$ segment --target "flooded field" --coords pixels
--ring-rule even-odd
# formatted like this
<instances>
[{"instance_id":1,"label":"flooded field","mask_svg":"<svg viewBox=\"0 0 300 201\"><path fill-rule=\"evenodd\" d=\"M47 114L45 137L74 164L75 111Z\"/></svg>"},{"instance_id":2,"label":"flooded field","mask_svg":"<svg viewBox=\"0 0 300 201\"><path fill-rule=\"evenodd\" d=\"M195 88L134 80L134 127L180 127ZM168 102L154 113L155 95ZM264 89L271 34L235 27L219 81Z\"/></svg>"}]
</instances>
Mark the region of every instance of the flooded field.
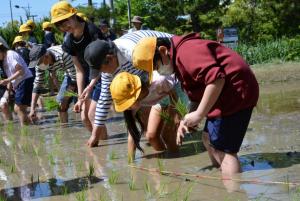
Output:
<instances>
[{"instance_id":1,"label":"flooded field","mask_svg":"<svg viewBox=\"0 0 300 201\"><path fill-rule=\"evenodd\" d=\"M125 127L120 114L112 114L108 126L110 138L102 142L98 148L89 149L84 145L90 134L83 128L78 116L72 116L69 124L61 126L57 121L56 114L43 113L44 118L39 125L31 126L20 130L17 123L1 126L0 145L1 156L0 161L0 201L7 200L44 200L59 201L68 200L72 201L95 200L135 201L152 200L185 200L218 201L257 200L300 201L300 81L289 82L261 85L261 92L259 104L255 110L240 153L240 160L242 164L243 172L232 180L222 179L219 170L210 167L209 158L202 145L199 132L185 140L178 155L154 152L143 140L145 155L139 153L134 163L128 165L127 150L127 137Z\"/></svg>"}]
</instances>

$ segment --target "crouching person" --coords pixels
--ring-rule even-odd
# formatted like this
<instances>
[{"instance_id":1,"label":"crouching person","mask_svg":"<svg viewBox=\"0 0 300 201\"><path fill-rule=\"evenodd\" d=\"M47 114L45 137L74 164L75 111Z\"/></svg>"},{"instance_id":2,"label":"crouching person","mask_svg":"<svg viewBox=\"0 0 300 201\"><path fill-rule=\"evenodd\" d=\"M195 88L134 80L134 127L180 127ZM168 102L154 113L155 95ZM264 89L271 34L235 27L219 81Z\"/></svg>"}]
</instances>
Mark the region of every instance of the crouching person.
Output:
<instances>
[{"instance_id":1,"label":"crouching person","mask_svg":"<svg viewBox=\"0 0 300 201\"><path fill-rule=\"evenodd\" d=\"M63 51L61 46L53 46L47 49L42 45L34 45L31 50L29 55L31 61L29 66L36 68L36 74L34 82L30 112L29 117L33 122L36 118L36 113L35 109L38 98L42 92L44 86L46 82L45 77L46 70L47 71L54 73L58 70L61 70L65 72L64 78L62 83L58 94L56 100L59 104L59 115L61 123L65 123L68 122L68 114L67 112L70 104L75 97L71 95L73 92L77 92L76 81L76 71L73 63L72 58L69 54ZM70 95L66 92L71 92Z\"/></svg>"},{"instance_id":2,"label":"crouching person","mask_svg":"<svg viewBox=\"0 0 300 201\"><path fill-rule=\"evenodd\" d=\"M29 123L29 120L27 116L26 111L27 107L30 106L32 89L33 77L24 60L17 52L10 50L5 40L1 36L0 41L0 60L3 61L3 67L4 71L8 78L0 80L0 85L5 86L12 84L12 88L15 93L15 102L14 109L18 116L21 126Z\"/></svg>"}]
</instances>

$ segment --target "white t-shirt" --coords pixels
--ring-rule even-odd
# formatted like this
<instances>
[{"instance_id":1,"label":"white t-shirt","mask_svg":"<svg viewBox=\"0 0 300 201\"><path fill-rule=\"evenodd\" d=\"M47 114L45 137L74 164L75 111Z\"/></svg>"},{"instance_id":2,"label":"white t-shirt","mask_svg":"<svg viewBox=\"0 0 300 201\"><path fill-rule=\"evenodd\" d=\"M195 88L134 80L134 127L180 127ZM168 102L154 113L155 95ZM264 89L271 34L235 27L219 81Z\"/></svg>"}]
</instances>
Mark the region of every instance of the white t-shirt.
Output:
<instances>
[{"instance_id":1,"label":"white t-shirt","mask_svg":"<svg viewBox=\"0 0 300 201\"><path fill-rule=\"evenodd\" d=\"M7 54L3 62L3 64L4 70L7 76L7 77L11 77L16 71L16 65L19 64L22 68L24 73L20 76L16 78L16 79L12 81L12 85L15 90L19 84L19 83L28 78L32 77L32 73L31 72L28 68L27 65L23 59L17 52L10 50L9 51L8 49Z\"/></svg>"},{"instance_id":2,"label":"white t-shirt","mask_svg":"<svg viewBox=\"0 0 300 201\"><path fill-rule=\"evenodd\" d=\"M173 75L163 76L165 75L160 75L157 71L153 71L153 76L152 81L149 88L149 94L141 101L141 105L146 106L150 106L154 105L159 102L159 101L170 93L170 92L175 86L177 82L174 73Z\"/></svg>"}]
</instances>

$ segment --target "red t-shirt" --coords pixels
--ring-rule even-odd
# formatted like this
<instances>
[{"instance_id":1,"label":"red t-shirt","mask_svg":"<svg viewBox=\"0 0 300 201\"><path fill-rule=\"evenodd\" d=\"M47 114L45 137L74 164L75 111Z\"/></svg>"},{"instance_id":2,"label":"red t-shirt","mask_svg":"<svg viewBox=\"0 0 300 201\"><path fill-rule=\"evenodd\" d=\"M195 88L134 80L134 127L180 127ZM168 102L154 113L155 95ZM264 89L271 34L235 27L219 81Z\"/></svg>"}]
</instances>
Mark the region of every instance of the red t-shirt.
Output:
<instances>
[{"instance_id":1,"label":"red t-shirt","mask_svg":"<svg viewBox=\"0 0 300 201\"><path fill-rule=\"evenodd\" d=\"M186 36L173 36L171 39L173 44L170 51L171 61L175 62L174 69L176 75L181 82L183 88L188 95L191 101L200 102L202 98L206 86L219 78L225 78L225 83L221 93L217 101L208 113L208 117L211 118L230 115L241 110L253 107L257 104L259 93L259 89L257 81L252 71L247 63L243 60L241 56L229 48L225 47L214 41L200 39L198 34L193 33Z\"/></svg>"}]
</instances>

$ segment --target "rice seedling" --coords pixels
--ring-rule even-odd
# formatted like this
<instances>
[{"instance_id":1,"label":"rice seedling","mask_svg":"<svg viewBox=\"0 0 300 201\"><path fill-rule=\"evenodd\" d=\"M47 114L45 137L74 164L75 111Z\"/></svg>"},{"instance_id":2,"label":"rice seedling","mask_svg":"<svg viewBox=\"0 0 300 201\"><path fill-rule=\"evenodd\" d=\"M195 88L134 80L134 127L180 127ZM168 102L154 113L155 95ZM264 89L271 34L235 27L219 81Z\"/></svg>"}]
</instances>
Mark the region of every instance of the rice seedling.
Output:
<instances>
[{"instance_id":1,"label":"rice seedling","mask_svg":"<svg viewBox=\"0 0 300 201\"><path fill-rule=\"evenodd\" d=\"M151 198L152 196L151 188L149 183L146 181L144 185L144 191L146 195L147 198Z\"/></svg>"},{"instance_id":2,"label":"rice seedling","mask_svg":"<svg viewBox=\"0 0 300 201\"><path fill-rule=\"evenodd\" d=\"M65 164L70 167L70 165L71 167L73 162L72 159L68 158L67 158L65 160Z\"/></svg>"},{"instance_id":3,"label":"rice seedling","mask_svg":"<svg viewBox=\"0 0 300 201\"><path fill-rule=\"evenodd\" d=\"M160 173L161 173L165 170L164 165L161 159L159 157L157 160L158 169Z\"/></svg>"},{"instance_id":4,"label":"rice seedling","mask_svg":"<svg viewBox=\"0 0 300 201\"><path fill-rule=\"evenodd\" d=\"M16 171L16 167L14 163L12 165L11 163L10 169L10 173L15 173Z\"/></svg>"},{"instance_id":5,"label":"rice seedling","mask_svg":"<svg viewBox=\"0 0 300 201\"><path fill-rule=\"evenodd\" d=\"M1 195L0 196L0 201L7 201L7 199Z\"/></svg>"},{"instance_id":6,"label":"rice seedling","mask_svg":"<svg viewBox=\"0 0 300 201\"><path fill-rule=\"evenodd\" d=\"M164 183L165 184L161 184L159 187L158 192L159 198L164 198L168 193L166 190L166 184Z\"/></svg>"},{"instance_id":7,"label":"rice seedling","mask_svg":"<svg viewBox=\"0 0 300 201\"><path fill-rule=\"evenodd\" d=\"M129 189L132 191L137 190L136 185L136 184L133 177L131 177L128 184L129 185Z\"/></svg>"},{"instance_id":8,"label":"rice seedling","mask_svg":"<svg viewBox=\"0 0 300 201\"><path fill-rule=\"evenodd\" d=\"M60 144L61 140L61 136L59 134L55 134L57 135L54 135L53 141L56 145Z\"/></svg>"},{"instance_id":9,"label":"rice seedling","mask_svg":"<svg viewBox=\"0 0 300 201\"><path fill-rule=\"evenodd\" d=\"M93 163L89 163L88 175L87 175L90 179L93 175L94 177L95 169L94 164Z\"/></svg>"},{"instance_id":10,"label":"rice seedling","mask_svg":"<svg viewBox=\"0 0 300 201\"><path fill-rule=\"evenodd\" d=\"M167 111L168 110L162 110L160 113L160 115L163 120L164 121L168 124L172 124L173 122L172 123L172 118L171 117Z\"/></svg>"},{"instance_id":11,"label":"rice seedling","mask_svg":"<svg viewBox=\"0 0 300 201\"><path fill-rule=\"evenodd\" d=\"M6 128L6 130L9 134L13 133L14 130L14 126L13 121L8 121Z\"/></svg>"},{"instance_id":12,"label":"rice seedling","mask_svg":"<svg viewBox=\"0 0 300 201\"><path fill-rule=\"evenodd\" d=\"M118 171L112 170L109 176L108 181L110 185L116 184L118 181L119 177L119 173L117 172Z\"/></svg>"},{"instance_id":13,"label":"rice seedling","mask_svg":"<svg viewBox=\"0 0 300 201\"><path fill-rule=\"evenodd\" d=\"M39 147L33 147L33 152L37 158L38 157L39 157L41 152L41 148Z\"/></svg>"},{"instance_id":14,"label":"rice seedling","mask_svg":"<svg viewBox=\"0 0 300 201\"><path fill-rule=\"evenodd\" d=\"M64 96L69 97L78 97L78 94L77 93L73 91L67 90L64 94Z\"/></svg>"},{"instance_id":15,"label":"rice seedling","mask_svg":"<svg viewBox=\"0 0 300 201\"><path fill-rule=\"evenodd\" d=\"M106 198L108 197L102 194L100 194L98 200L101 201L108 201L110 199Z\"/></svg>"},{"instance_id":16,"label":"rice seedling","mask_svg":"<svg viewBox=\"0 0 300 201\"><path fill-rule=\"evenodd\" d=\"M45 107L46 111L51 112L49 111L57 110L59 108L59 104L56 100L55 97L47 97L44 102Z\"/></svg>"},{"instance_id":17,"label":"rice seedling","mask_svg":"<svg viewBox=\"0 0 300 201\"><path fill-rule=\"evenodd\" d=\"M189 111L188 105L184 104L184 102L179 98L177 102L175 102L175 108L177 112L178 112L182 119Z\"/></svg>"},{"instance_id":18,"label":"rice seedling","mask_svg":"<svg viewBox=\"0 0 300 201\"><path fill-rule=\"evenodd\" d=\"M84 188L82 191L75 194L76 201L86 201L87 195L86 191Z\"/></svg>"},{"instance_id":19,"label":"rice seedling","mask_svg":"<svg viewBox=\"0 0 300 201\"><path fill-rule=\"evenodd\" d=\"M192 191L193 186L191 186L193 185L189 186L186 192L185 192L182 200L185 201L191 200L189 199L190 197L190 195Z\"/></svg>"},{"instance_id":20,"label":"rice seedling","mask_svg":"<svg viewBox=\"0 0 300 201\"><path fill-rule=\"evenodd\" d=\"M33 185L34 179L34 177L32 173L30 178L31 182L31 185Z\"/></svg>"},{"instance_id":21,"label":"rice seedling","mask_svg":"<svg viewBox=\"0 0 300 201\"><path fill-rule=\"evenodd\" d=\"M180 192L181 188L181 184L177 187L179 188L177 188L172 192L172 196L174 201L178 201L179 199Z\"/></svg>"},{"instance_id":22,"label":"rice seedling","mask_svg":"<svg viewBox=\"0 0 300 201\"><path fill-rule=\"evenodd\" d=\"M55 165L55 162L54 157L52 153L49 153L48 155L48 159L51 166Z\"/></svg>"},{"instance_id":23,"label":"rice seedling","mask_svg":"<svg viewBox=\"0 0 300 201\"><path fill-rule=\"evenodd\" d=\"M61 188L62 188L62 194L65 196L69 194L69 190L67 185L66 187L65 183Z\"/></svg>"},{"instance_id":24,"label":"rice seedling","mask_svg":"<svg viewBox=\"0 0 300 201\"><path fill-rule=\"evenodd\" d=\"M21 135L24 136L28 136L29 132L29 127L27 125L23 125L25 126L21 127Z\"/></svg>"},{"instance_id":25,"label":"rice seedling","mask_svg":"<svg viewBox=\"0 0 300 201\"><path fill-rule=\"evenodd\" d=\"M109 154L109 160L113 160L118 159L117 153L115 151L111 151Z\"/></svg>"}]
</instances>

